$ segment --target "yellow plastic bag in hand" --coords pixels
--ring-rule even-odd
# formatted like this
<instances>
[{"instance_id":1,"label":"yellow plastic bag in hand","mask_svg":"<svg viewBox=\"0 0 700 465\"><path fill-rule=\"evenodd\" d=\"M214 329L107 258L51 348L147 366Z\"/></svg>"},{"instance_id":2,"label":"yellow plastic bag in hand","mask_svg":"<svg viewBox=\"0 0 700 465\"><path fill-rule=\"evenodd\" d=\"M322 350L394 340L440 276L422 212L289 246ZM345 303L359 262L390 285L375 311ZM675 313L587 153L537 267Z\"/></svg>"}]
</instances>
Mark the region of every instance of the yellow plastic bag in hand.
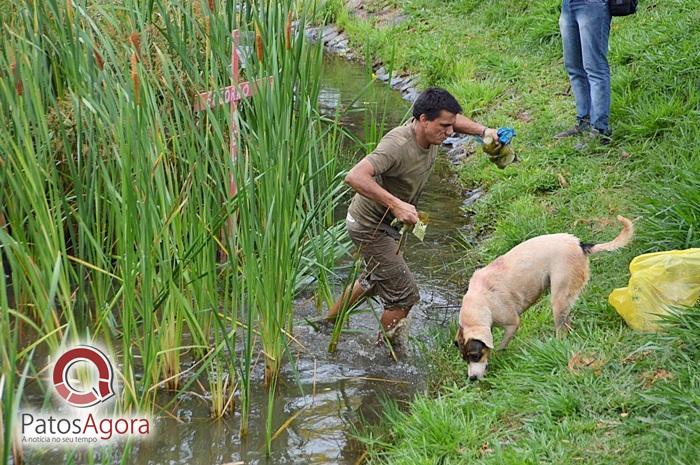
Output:
<instances>
[{"instance_id":1,"label":"yellow plastic bag in hand","mask_svg":"<svg viewBox=\"0 0 700 465\"><path fill-rule=\"evenodd\" d=\"M700 248L669 251L642 255L634 258L630 264L631 275L628 287L613 290L608 300L631 328L642 331L654 331L659 329L659 316L671 313L674 308L694 306L700 297Z\"/></svg>"}]
</instances>

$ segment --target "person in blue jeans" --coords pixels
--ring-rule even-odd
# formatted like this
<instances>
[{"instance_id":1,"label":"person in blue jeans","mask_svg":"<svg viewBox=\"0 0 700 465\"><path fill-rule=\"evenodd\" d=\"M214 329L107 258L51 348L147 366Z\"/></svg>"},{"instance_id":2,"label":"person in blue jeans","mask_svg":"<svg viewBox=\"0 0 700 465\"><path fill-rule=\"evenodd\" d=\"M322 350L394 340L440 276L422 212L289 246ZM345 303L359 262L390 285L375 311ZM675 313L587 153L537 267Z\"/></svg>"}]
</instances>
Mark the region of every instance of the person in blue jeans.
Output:
<instances>
[{"instance_id":1,"label":"person in blue jeans","mask_svg":"<svg viewBox=\"0 0 700 465\"><path fill-rule=\"evenodd\" d=\"M559 24L563 45L565 67L569 76L576 104L577 120L575 126L556 135L558 139L586 133L598 138L604 144L609 143L611 134L609 119L611 96L611 87L610 70L607 58L611 17L607 0L563 0Z\"/></svg>"}]
</instances>

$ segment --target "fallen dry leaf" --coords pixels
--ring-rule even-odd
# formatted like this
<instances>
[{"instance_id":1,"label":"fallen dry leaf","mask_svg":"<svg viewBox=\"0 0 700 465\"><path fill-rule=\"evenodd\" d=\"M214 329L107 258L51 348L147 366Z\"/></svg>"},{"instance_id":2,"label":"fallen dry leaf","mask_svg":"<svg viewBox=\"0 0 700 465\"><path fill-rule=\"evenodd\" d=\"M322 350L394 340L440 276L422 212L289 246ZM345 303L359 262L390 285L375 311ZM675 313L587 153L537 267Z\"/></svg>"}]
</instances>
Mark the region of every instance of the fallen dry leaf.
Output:
<instances>
[{"instance_id":1,"label":"fallen dry leaf","mask_svg":"<svg viewBox=\"0 0 700 465\"><path fill-rule=\"evenodd\" d=\"M650 387L656 382L660 380L665 380L670 379L674 376L672 373L664 369L658 369L651 371L647 371L642 374L642 379L646 388Z\"/></svg>"},{"instance_id":2,"label":"fallen dry leaf","mask_svg":"<svg viewBox=\"0 0 700 465\"><path fill-rule=\"evenodd\" d=\"M562 174L558 174L559 183L562 188L564 188L568 187L568 183Z\"/></svg>"},{"instance_id":3,"label":"fallen dry leaf","mask_svg":"<svg viewBox=\"0 0 700 465\"><path fill-rule=\"evenodd\" d=\"M516 114L516 118L520 121L527 123L531 122L533 118L532 118L531 114L527 111L521 111Z\"/></svg>"},{"instance_id":4,"label":"fallen dry leaf","mask_svg":"<svg viewBox=\"0 0 700 465\"><path fill-rule=\"evenodd\" d=\"M633 363L636 363L650 356L652 352L651 350L642 350L644 351L639 351L631 353L621 360L623 364Z\"/></svg>"},{"instance_id":5,"label":"fallen dry leaf","mask_svg":"<svg viewBox=\"0 0 700 465\"><path fill-rule=\"evenodd\" d=\"M600 375L602 366L606 363L604 360L596 358L597 354L587 354L576 352L570 357L567 367L570 373L577 373L585 369L592 369L596 375Z\"/></svg>"},{"instance_id":6,"label":"fallen dry leaf","mask_svg":"<svg viewBox=\"0 0 700 465\"><path fill-rule=\"evenodd\" d=\"M490 447L488 442L487 441L483 443L480 448L480 454L482 455L486 455L492 452L493 451Z\"/></svg>"}]
</instances>

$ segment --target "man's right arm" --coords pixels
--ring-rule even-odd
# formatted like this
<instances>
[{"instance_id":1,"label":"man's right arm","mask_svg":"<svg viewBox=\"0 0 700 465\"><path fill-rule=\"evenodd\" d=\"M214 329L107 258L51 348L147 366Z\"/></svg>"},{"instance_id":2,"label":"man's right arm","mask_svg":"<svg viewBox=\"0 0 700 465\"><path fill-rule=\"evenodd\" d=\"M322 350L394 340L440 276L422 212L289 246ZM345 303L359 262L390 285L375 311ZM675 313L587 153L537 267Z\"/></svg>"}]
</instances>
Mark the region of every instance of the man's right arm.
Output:
<instances>
[{"instance_id":1,"label":"man's right arm","mask_svg":"<svg viewBox=\"0 0 700 465\"><path fill-rule=\"evenodd\" d=\"M399 199L383 188L374 180L375 171L373 165L367 159L363 159L352 168L345 177L345 182L361 195L370 199L388 208L394 216L403 223L410 224L416 224L418 220L418 215L415 206Z\"/></svg>"}]
</instances>

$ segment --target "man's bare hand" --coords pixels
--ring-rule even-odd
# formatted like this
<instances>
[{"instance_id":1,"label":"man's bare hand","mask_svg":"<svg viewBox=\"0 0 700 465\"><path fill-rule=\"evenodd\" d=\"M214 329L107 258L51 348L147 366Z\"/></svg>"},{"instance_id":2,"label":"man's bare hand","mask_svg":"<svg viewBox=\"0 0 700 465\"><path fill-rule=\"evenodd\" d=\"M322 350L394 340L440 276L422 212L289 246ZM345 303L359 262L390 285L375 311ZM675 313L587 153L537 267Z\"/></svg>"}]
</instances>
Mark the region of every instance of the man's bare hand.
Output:
<instances>
[{"instance_id":1,"label":"man's bare hand","mask_svg":"<svg viewBox=\"0 0 700 465\"><path fill-rule=\"evenodd\" d=\"M499 139L498 136L497 129L491 128L487 128L484 133L484 137L486 137L491 136L494 140L498 140Z\"/></svg>"},{"instance_id":2,"label":"man's bare hand","mask_svg":"<svg viewBox=\"0 0 700 465\"><path fill-rule=\"evenodd\" d=\"M417 210L415 206L409 203L398 200L397 199L396 203L390 206L390 210L396 219L405 224L413 225L418 222L418 214Z\"/></svg>"}]
</instances>

